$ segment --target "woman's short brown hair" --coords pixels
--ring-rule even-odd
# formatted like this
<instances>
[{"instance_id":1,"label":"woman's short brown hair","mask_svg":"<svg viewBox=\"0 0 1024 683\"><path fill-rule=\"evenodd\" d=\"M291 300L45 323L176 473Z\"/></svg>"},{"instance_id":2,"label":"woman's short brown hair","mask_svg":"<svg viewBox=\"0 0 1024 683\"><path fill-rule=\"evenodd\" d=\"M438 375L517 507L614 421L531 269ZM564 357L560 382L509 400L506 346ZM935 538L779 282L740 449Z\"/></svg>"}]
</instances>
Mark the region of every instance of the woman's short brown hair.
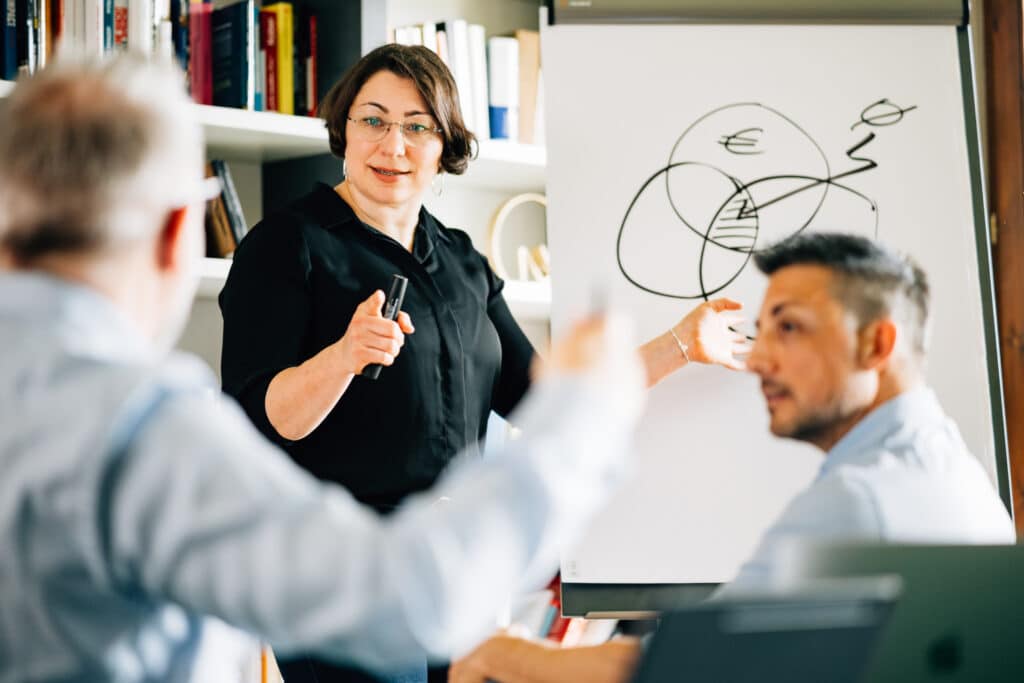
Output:
<instances>
[{"instance_id":1,"label":"woman's short brown hair","mask_svg":"<svg viewBox=\"0 0 1024 683\"><path fill-rule=\"evenodd\" d=\"M461 111L456 84L450 71L437 55L426 47L386 44L370 52L345 73L326 95L319 108L320 117L325 120L332 153L339 158L344 158L346 147L345 130L350 109L355 98L367 80L377 73L385 70L412 81L442 130L443 148L440 162L442 170L456 175L464 173L473 154L473 145L477 139L466 127Z\"/></svg>"}]
</instances>

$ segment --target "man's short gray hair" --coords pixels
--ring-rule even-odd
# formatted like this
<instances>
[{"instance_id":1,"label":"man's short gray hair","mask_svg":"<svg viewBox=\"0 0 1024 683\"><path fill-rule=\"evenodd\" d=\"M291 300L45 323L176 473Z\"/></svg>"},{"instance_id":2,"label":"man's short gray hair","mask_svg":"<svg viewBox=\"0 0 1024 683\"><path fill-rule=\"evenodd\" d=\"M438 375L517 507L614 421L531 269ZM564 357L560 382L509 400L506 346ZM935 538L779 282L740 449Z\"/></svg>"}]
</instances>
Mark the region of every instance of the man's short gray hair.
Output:
<instances>
[{"instance_id":1,"label":"man's short gray hair","mask_svg":"<svg viewBox=\"0 0 1024 683\"><path fill-rule=\"evenodd\" d=\"M183 73L169 62L153 61L130 53L99 59L67 54L34 76L18 82L7 98L0 100L0 246L17 262L27 263L49 254L99 251L156 234L169 210L195 201L202 172L203 157L202 136L184 88Z\"/></svg>"}]
</instances>

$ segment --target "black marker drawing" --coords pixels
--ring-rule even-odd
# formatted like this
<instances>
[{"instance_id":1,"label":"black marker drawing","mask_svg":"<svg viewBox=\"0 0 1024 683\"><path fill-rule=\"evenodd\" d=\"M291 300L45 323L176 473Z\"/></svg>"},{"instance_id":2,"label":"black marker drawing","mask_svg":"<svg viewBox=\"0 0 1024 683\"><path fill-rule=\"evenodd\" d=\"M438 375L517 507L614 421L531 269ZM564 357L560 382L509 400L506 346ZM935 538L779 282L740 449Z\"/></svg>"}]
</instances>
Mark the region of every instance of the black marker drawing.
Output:
<instances>
[{"instance_id":1,"label":"black marker drawing","mask_svg":"<svg viewBox=\"0 0 1024 683\"><path fill-rule=\"evenodd\" d=\"M676 299L709 299L729 287L742 273L759 244L770 244L811 227L827 202L843 202L843 216L860 223L859 231L877 238L878 208L873 200L847 183L852 177L878 168L868 149L876 139L876 132L868 131L846 150L843 170L834 173L822 148L798 124L778 111L757 103L738 103L717 108L693 122L675 142L667 164L645 179L626 209L616 242L617 262L624 277L637 288L655 295ZM859 123L874 127L895 125L917 106L903 108L884 98L862 110ZM679 225L679 231L665 232L664 220L649 220L650 215L662 215ZM657 248L652 250L651 240L657 240ZM695 272L687 264L696 263Z\"/></svg>"},{"instance_id":2,"label":"black marker drawing","mask_svg":"<svg viewBox=\"0 0 1024 683\"><path fill-rule=\"evenodd\" d=\"M723 135L719 142L726 150L734 154L746 155L757 154L762 154L763 150L755 149L759 139L759 134L763 133L763 129L754 127L756 128L746 128L730 135Z\"/></svg>"},{"instance_id":3,"label":"black marker drawing","mask_svg":"<svg viewBox=\"0 0 1024 683\"><path fill-rule=\"evenodd\" d=\"M893 125L901 121L906 113L917 108L916 105L906 108L901 108L891 102L887 99L882 99L870 105L862 111L859 121L855 123L851 126L851 130L862 124L877 127Z\"/></svg>"}]
</instances>

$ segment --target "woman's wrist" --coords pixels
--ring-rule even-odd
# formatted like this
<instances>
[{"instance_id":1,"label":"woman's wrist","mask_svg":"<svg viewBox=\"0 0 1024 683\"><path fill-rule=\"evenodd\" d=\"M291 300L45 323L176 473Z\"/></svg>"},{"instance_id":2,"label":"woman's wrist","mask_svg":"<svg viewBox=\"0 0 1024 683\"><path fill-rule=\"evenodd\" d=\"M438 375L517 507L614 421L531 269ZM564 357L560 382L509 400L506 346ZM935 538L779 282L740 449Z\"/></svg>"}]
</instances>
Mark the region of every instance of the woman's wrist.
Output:
<instances>
[{"instance_id":1,"label":"woman's wrist","mask_svg":"<svg viewBox=\"0 0 1024 683\"><path fill-rule=\"evenodd\" d=\"M668 333L672 341L677 348L682 359L682 365L688 365L691 361L689 354L690 346L676 331L674 327L670 327Z\"/></svg>"},{"instance_id":2,"label":"woman's wrist","mask_svg":"<svg viewBox=\"0 0 1024 683\"><path fill-rule=\"evenodd\" d=\"M357 373L357 368L354 367L347 351L345 335L337 341L324 349L331 377L332 376L347 382Z\"/></svg>"}]
</instances>

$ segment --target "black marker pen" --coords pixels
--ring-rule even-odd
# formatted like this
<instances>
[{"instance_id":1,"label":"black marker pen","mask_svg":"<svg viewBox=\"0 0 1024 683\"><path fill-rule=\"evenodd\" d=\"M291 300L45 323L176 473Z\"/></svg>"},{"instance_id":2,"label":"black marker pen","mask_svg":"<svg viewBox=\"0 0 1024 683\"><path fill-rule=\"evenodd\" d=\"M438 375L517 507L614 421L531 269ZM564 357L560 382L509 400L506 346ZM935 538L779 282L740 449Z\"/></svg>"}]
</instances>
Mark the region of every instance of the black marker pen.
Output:
<instances>
[{"instance_id":1,"label":"black marker pen","mask_svg":"<svg viewBox=\"0 0 1024 683\"><path fill-rule=\"evenodd\" d=\"M396 273L392 278L391 285L382 310L383 317L390 320L394 320L398 317L404 298L408 282L407 278ZM367 364L359 374L370 379L377 379L380 373L382 365L377 364Z\"/></svg>"}]
</instances>

